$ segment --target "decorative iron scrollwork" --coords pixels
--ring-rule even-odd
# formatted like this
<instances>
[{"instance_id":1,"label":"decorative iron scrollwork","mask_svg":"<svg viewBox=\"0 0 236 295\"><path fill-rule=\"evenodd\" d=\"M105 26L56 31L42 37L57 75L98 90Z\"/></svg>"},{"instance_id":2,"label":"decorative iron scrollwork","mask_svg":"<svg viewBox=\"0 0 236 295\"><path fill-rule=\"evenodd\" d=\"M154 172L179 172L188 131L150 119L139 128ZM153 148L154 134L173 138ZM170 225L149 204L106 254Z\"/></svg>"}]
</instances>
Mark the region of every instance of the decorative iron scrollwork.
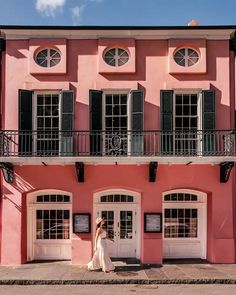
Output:
<instances>
[{"instance_id":1,"label":"decorative iron scrollwork","mask_svg":"<svg viewBox=\"0 0 236 295\"><path fill-rule=\"evenodd\" d=\"M127 134L126 132L122 133L117 132L115 133L108 133L107 132L105 141L106 143L106 153L109 155L118 156L123 155L127 155Z\"/></svg>"}]
</instances>

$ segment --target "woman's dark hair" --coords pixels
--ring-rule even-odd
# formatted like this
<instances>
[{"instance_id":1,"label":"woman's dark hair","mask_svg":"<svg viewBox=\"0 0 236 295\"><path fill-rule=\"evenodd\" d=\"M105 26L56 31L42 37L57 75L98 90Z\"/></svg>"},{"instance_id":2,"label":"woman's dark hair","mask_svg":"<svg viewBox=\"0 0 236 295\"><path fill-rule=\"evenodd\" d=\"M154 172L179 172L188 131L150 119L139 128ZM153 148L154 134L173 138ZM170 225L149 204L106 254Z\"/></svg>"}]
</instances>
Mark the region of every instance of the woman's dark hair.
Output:
<instances>
[{"instance_id":1,"label":"woman's dark hair","mask_svg":"<svg viewBox=\"0 0 236 295\"><path fill-rule=\"evenodd\" d=\"M97 230L100 226L102 221L105 221L103 220L98 224L97 225Z\"/></svg>"}]
</instances>

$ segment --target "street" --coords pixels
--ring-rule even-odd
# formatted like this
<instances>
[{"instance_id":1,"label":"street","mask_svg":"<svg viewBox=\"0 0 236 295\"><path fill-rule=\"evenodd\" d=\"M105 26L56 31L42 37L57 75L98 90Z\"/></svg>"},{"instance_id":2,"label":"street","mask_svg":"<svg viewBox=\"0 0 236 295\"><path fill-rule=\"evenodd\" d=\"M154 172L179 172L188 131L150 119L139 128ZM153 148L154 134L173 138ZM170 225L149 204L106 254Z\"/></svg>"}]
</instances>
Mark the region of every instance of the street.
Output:
<instances>
[{"instance_id":1,"label":"street","mask_svg":"<svg viewBox=\"0 0 236 295\"><path fill-rule=\"evenodd\" d=\"M104 295L113 294L111 295L126 294L146 294L150 295L152 294L179 295L183 295L187 294L196 295L200 294L203 295L232 295L236 294L236 285L79 285L61 286L63 285L47 286L38 285L36 286L0 286L0 295L22 295L20 294L28 295L42 295L40 294L49 295L63 295L67 294L74 295L74 294L78 295L82 294L83 295L97 294Z\"/></svg>"}]
</instances>

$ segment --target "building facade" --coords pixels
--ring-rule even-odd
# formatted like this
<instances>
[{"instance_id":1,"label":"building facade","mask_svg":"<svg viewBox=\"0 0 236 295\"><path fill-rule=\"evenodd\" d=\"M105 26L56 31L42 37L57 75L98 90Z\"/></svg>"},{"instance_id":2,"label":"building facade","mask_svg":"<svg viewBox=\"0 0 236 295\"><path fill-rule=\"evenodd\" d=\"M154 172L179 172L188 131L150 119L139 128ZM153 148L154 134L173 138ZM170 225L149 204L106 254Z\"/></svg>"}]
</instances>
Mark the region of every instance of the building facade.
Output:
<instances>
[{"instance_id":1,"label":"building facade","mask_svg":"<svg viewBox=\"0 0 236 295\"><path fill-rule=\"evenodd\" d=\"M4 45L2 52L1 89L2 129L0 133L1 197L1 261L2 265L19 264L37 260L70 260L75 264L85 264L92 258L96 217L101 216L105 218L108 233L116 242L108 244L111 257L130 257L139 259L143 263L162 263L164 258L202 258L214 263L234 263L236 259L235 189L235 74L234 39L235 28L230 26L214 27L30 27L1 26L0 31Z\"/></svg>"}]
</instances>

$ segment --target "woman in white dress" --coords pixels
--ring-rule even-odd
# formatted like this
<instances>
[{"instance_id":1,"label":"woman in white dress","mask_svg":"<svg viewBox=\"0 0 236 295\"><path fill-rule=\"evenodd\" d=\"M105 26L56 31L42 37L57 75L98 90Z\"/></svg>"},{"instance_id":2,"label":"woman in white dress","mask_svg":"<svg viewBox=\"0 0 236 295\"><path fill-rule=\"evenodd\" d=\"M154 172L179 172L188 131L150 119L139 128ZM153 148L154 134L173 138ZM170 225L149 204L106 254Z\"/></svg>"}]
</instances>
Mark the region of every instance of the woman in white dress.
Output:
<instances>
[{"instance_id":1,"label":"woman in white dress","mask_svg":"<svg viewBox=\"0 0 236 295\"><path fill-rule=\"evenodd\" d=\"M99 216L96 220L96 224L97 226L95 238L94 254L92 259L88 264L88 270L93 271L91 270L96 270L101 269L105 272L109 272L114 271L115 267L111 261L111 260L109 256L107 247L106 240L114 241L108 237L106 232L103 228L103 227L105 223L104 219L100 217Z\"/></svg>"}]
</instances>

